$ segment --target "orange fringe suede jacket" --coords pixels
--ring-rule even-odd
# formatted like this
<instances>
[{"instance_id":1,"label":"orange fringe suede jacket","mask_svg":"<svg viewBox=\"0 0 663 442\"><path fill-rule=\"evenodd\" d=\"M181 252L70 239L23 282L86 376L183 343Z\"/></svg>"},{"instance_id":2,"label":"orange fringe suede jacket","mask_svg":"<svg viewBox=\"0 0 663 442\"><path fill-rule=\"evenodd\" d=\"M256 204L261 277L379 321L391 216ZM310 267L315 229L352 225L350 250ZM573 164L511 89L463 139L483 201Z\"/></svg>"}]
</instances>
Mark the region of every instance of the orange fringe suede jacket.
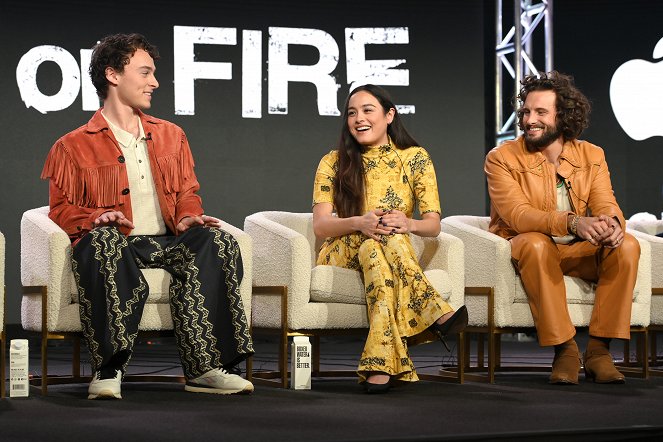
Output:
<instances>
[{"instance_id":1,"label":"orange fringe suede jacket","mask_svg":"<svg viewBox=\"0 0 663 442\"><path fill-rule=\"evenodd\" d=\"M87 124L65 135L56 142L49 152L41 175L41 179L50 179L49 190L50 218L62 228L73 241L80 238L92 229L94 221L104 212L119 211L132 221L132 211L128 178L122 150L99 109ZM175 226L186 216L199 216L203 214L202 201L197 192L200 186L194 172L194 162L184 131L175 124L138 112L146 137L151 169L162 215L166 225L173 234L177 233ZM130 229L122 227L121 231L126 235L130 234Z\"/></svg>"}]
</instances>

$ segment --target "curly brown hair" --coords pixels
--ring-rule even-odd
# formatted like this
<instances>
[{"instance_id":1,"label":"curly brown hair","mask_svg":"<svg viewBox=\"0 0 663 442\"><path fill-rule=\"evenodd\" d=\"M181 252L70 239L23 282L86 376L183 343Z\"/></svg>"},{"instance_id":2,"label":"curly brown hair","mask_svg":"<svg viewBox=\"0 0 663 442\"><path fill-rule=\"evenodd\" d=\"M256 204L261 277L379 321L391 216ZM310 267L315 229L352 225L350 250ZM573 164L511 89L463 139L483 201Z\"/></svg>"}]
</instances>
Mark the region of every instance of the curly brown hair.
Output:
<instances>
[{"instance_id":1,"label":"curly brown hair","mask_svg":"<svg viewBox=\"0 0 663 442\"><path fill-rule=\"evenodd\" d=\"M541 72L538 77L534 75L526 76L521 82L522 86L516 98L518 123L521 130L525 130L523 123L523 111L522 106L530 92L552 90L556 95L556 121L563 138L566 141L578 138L583 131L589 126L589 115L591 111L591 105L586 96L575 87L572 76L563 74L556 71L552 71L548 73Z\"/></svg>"},{"instance_id":2,"label":"curly brown hair","mask_svg":"<svg viewBox=\"0 0 663 442\"><path fill-rule=\"evenodd\" d=\"M108 90L108 82L106 78L106 68L110 67L118 72L123 72L125 65L129 64L131 58L138 49L144 50L155 60L159 59L159 55L157 47L149 43L143 35L135 33L130 34L117 34L106 36L94 46L89 69L90 76L99 98L103 100L107 98Z\"/></svg>"}]
</instances>

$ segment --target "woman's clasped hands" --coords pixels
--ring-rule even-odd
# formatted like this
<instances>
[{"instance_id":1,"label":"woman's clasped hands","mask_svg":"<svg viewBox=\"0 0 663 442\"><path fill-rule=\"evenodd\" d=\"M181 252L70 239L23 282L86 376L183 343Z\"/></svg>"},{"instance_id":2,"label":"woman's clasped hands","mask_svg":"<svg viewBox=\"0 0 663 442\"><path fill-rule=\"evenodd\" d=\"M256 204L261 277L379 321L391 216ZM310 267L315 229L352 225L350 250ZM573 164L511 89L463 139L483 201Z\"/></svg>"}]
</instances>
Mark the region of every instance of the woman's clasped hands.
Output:
<instances>
[{"instance_id":1,"label":"woman's clasped hands","mask_svg":"<svg viewBox=\"0 0 663 442\"><path fill-rule=\"evenodd\" d=\"M382 235L392 235L398 233L408 233L410 230L409 226L410 220L403 212L395 209L388 210L376 209L366 213L360 217L359 226L358 230L368 237L379 241Z\"/></svg>"}]
</instances>

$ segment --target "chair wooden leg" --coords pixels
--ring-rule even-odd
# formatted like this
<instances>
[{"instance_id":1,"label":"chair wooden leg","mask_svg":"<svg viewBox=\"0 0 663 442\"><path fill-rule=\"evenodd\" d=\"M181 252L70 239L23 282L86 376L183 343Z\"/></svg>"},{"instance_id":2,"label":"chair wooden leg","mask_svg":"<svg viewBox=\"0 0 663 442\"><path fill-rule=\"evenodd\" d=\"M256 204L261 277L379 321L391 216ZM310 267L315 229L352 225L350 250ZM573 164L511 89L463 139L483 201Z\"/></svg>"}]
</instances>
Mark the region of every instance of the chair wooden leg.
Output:
<instances>
[{"instance_id":1,"label":"chair wooden leg","mask_svg":"<svg viewBox=\"0 0 663 442\"><path fill-rule=\"evenodd\" d=\"M617 368L626 376L636 377L648 379L650 372L650 364L648 351L649 347L649 331L647 327L640 327L632 326L630 331L632 337L635 341L635 350L633 358L631 355L631 347L630 340L624 340L624 353L623 362L616 364Z\"/></svg>"},{"instance_id":2,"label":"chair wooden leg","mask_svg":"<svg viewBox=\"0 0 663 442\"><path fill-rule=\"evenodd\" d=\"M629 364L630 362L630 341L628 340L624 340L624 342L623 359L625 364Z\"/></svg>"},{"instance_id":3,"label":"chair wooden leg","mask_svg":"<svg viewBox=\"0 0 663 442\"><path fill-rule=\"evenodd\" d=\"M501 354L500 349L500 345L501 335L497 333L492 329L488 334L488 382L492 384L495 383L495 372L497 367L499 367Z\"/></svg>"},{"instance_id":4,"label":"chair wooden leg","mask_svg":"<svg viewBox=\"0 0 663 442\"><path fill-rule=\"evenodd\" d=\"M466 370L470 368L471 350L471 338L473 334L469 332L465 332L464 347L464 351L466 356L464 361L465 367ZM482 339L481 335L477 333L477 340Z\"/></svg>"},{"instance_id":5,"label":"chair wooden leg","mask_svg":"<svg viewBox=\"0 0 663 442\"><path fill-rule=\"evenodd\" d=\"M79 379L80 377L80 363L81 341L77 336L74 340L73 344L72 367L72 374L74 378Z\"/></svg>"},{"instance_id":6,"label":"chair wooden leg","mask_svg":"<svg viewBox=\"0 0 663 442\"><path fill-rule=\"evenodd\" d=\"M652 364L656 364L657 362L657 332L653 331L650 336L650 363Z\"/></svg>"},{"instance_id":7,"label":"chair wooden leg","mask_svg":"<svg viewBox=\"0 0 663 442\"><path fill-rule=\"evenodd\" d=\"M287 316L287 304L288 300L287 291L287 286L253 286L253 295L275 295L280 297L280 325L278 329L278 354L277 369L272 371L252 373L253 366L252 361L247 360L247 371L251 370L251 377L249 378L247 373L247 378L255 383L262 383L283 388L288 388L288 339L290 331L288 328ZM280 381L275 378L279 377ZM253 332L253 325L251 329Z\"/></svg>"},{"instance_id":8,"label":"chair wooden leg","mask_svg":"<svg viewBox=\"0 0 663 442\"><path fill-rule=\"evenodd\" d=\"M288 388L288 350L287 346L288 344L288 340L287 325L283 324L281 328L281 332L279 340L279 368L281 375L281 388Z\"/></svg>"},{"instance_id":9,"label":"chair wooden leg","mask_svg":"<svg viewBox=\"0 0 663 442\"><path fill-rule=\"evenodd\" d=\"M459 364L461 359L463 368L462 378L484 382L494 383L494 378L496 354L496 341L493 315L494 309L494 291L492 287L465 287L465 297L481 297L486 299L486 311L488 322L486 326L469 326L459 339L459 345L462 345L465 354L459 358ZM472 366L472 335L476 335L476 366ZM486 372L486 374L476 374L472 372Z\"/></svg>"},{"instance_id":10,"label":"chair wooden leg","mask_svg":"<svg viewBox=\"0 0 663 442\"><path fill-rule=\"evenodd\" d=\"M245 362L246 375L246 379L250 382L252 382L253 374L252 372L253 368L253 357L248 357ZM249 333L252 337L253 335L252 324L250 324L249 327Z\"/></svg>"},{"instance_id":11,"label":"chair wooden leg","mask_svg":"<svg viewBox=\"0 0 663 442\"><path fill-rule=\"evenodd\" d=\"M313 335L312 364L312 371L313 375L320 373L320 335Z\"/></svg>"},{"instance_id":12,"label":"chair wooden leg","mask_svg":"<svg viewBox=\"0 0 663 442\"><path fill-rule=\"evenodd\" d=\"M644 375L645 379L649 379L649 361L647 353L649 334L648 330L645 328L643 335L643 339L641 347L640 357L642 358L643 364Z\"/></svg>"},{"instance_id":13,"label":"chair wooden leg","mask_svg":"<svg viewBox=\"0 0 663 442\"><path fill-rule=\"evenodd\" d=\"M641 367L642 371L642 377L647 380L649 376L649 358L647 353L648 349L648 337L649 333L646 327L639 330L636 334L636 365Z\"/></svg>"},{"instance_id":14,"label":"chair wooden leg","mask_svg":"<svg viewBox=\"0 0 663 442\"><path fill-rule=\"evenodd\" d=\"M483 335L479 333L477 341L477 368L483 368L484 366L484 361L485 357L484 352L484 342Z\"/></svg>"},{"instance_id":15,"label":"chair wooden leg","mask_svg":"<svg viewBox=\"0 0 663 442\"><path fill-rule=\"evenodd\" d=\"M41 393L44 397L48 395L48 350L47 352L48 344L48 331L44 328L42 329L41 348Z\"/></svg>"},{"instance_id":16,"label":"chair wooden leg","mask_svg":"<svg viewBox=\"0 0 663 442\"><path fill-rule=\"evenodd\" d=\"M5 353L7 344L6 339L5 331L3 330L0 334L0 372L1 376L0 377L0 399L5 397L6 391L6 379L5 381L6 374L5 361L6 355Z\"/></svg>"},{"instance_id":17,"label":"chair wooden leg","mask_svg":"<svg viewBox=\"0 0 663 442\"><path fill-rule=\"evenodd\" d=\"M488 339L489 348L488 349L488 379L491 384L495 383L495 375L496 367L500 367L501 355L501 334L496 334L494 315L495 309L494 288L489 286L487 294Z\"/></svg>"},{"instance_id":18,"label":"chair wooden leg","mask_svg":"<svg viewBox=\"0 0 663 442\"><path fill-rule=\"evenodd\" d=\"M462 385L465 381L465 375L466 359L469 360L469 351L466 351L465 340L467 339L469 340L465 333L461 333L458 335L457 354L457 367L458 383Z\"/></svg>"},{"instance_id":19,"label":"chair wooden leg","mask_svg":"<svg viewBox=\"0 0 663 442\"><path fill-rule=\"evenodd\" d=\"M253 377L252 375L253 365L252 363L253 357L248 357L245 362L246 378L249 382L252 382Z\"/></svg>"}]
</instances>

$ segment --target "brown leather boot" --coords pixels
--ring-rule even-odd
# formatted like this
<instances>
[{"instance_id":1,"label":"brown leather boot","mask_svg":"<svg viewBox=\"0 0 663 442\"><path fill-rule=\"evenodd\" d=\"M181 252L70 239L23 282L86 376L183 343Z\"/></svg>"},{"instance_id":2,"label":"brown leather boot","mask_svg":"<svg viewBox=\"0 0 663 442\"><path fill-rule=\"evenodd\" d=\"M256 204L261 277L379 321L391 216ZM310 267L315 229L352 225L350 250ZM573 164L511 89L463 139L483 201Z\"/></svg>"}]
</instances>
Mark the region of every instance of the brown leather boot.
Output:
<instances>
[{"instance_id":1,"label":"brown leather boot","mask_svg":"<svg viewBox=\"0 0 663 442\"><path fill-rule=\"evenodd\" d=\"M584 354L584 361L585 379L592 380L596 383L607 383L622 384L626 381L624 375L616 369L611 355L608 348L608 342L590 336L587 348Z\"/></svg>"},{"instance_id":2,"label":"brown leather boot","mask_svg":"<svg viewBox=\"0 0 663 442\"><path fill-rule=\"evenodd\" d=\"M580 355L578 347L574 339L570 340L562 344L555 346L555 355L552 366L552 372L549 381L550 384L569 385L574 385L578 384L578 379L580 367Z\"/></svg>"}]
</instances>

